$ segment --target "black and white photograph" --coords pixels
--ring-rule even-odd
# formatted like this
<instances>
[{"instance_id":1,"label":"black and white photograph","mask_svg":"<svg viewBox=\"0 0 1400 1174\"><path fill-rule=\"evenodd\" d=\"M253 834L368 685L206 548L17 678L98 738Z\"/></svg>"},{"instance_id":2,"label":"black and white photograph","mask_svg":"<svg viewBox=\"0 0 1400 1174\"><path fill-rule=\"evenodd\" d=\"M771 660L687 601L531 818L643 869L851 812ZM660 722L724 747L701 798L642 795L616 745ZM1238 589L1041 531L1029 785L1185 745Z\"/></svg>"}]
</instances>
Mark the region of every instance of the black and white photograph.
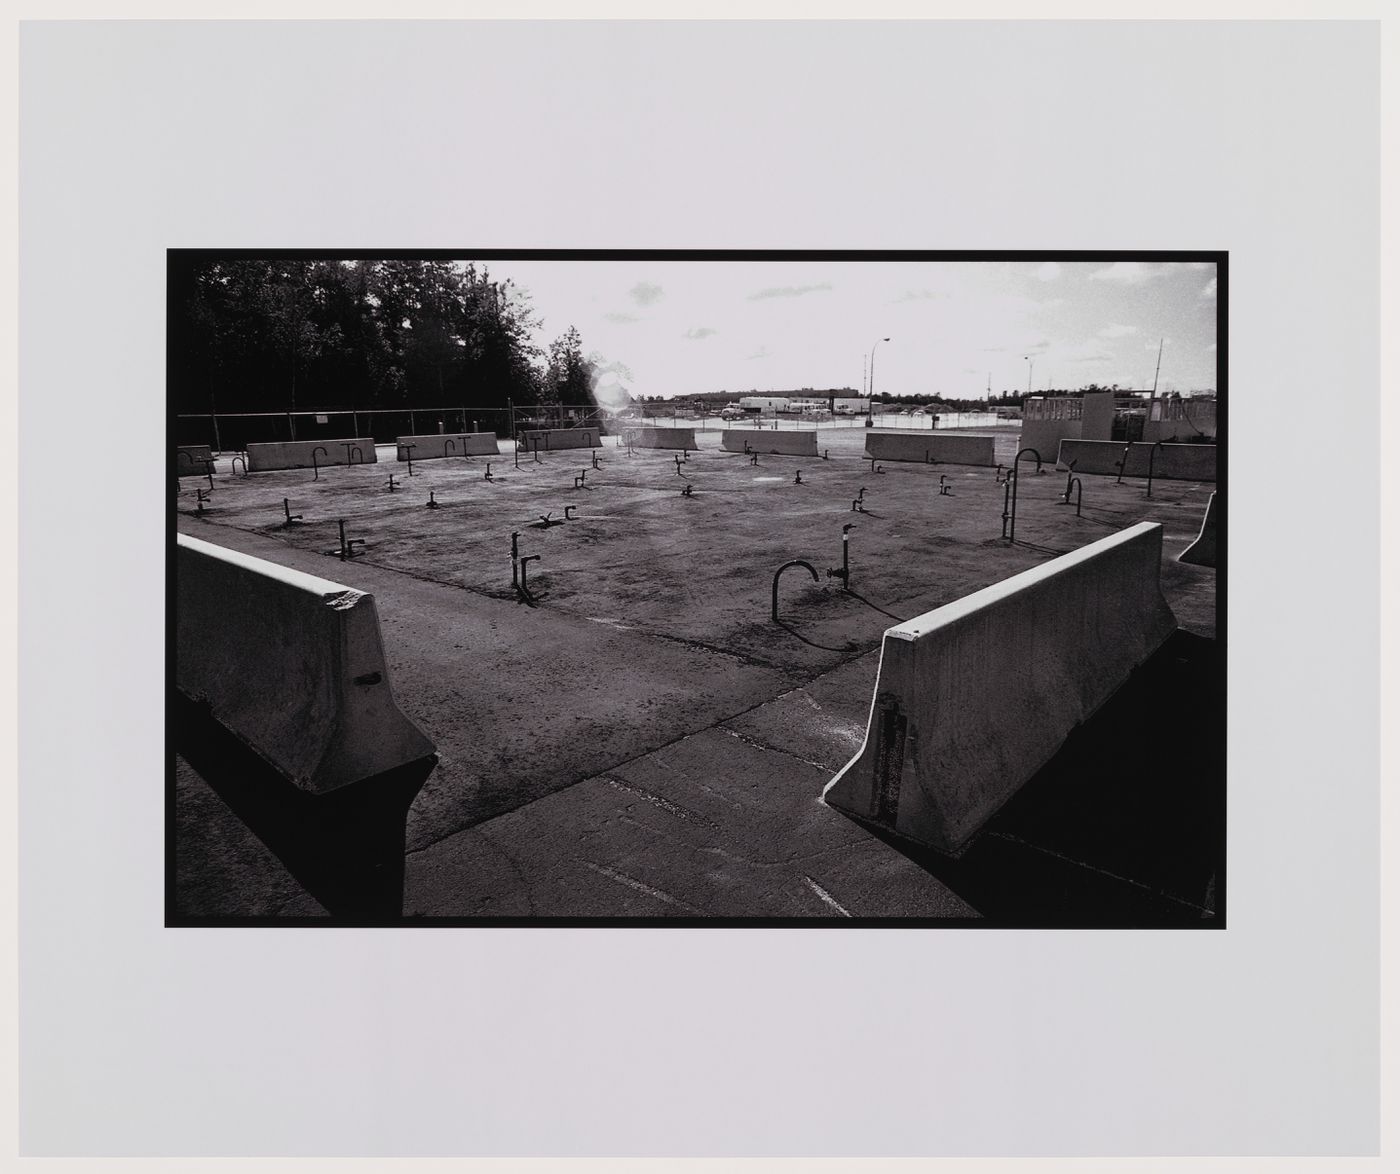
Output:
<instances>
[{"instance_id":1,"label":"black and white photograph","mask_svg":"<svg viewBox=\"0 0 1400 1174\"><path fill-rule=\"evenodd\" d=\"M371 921L841 924L884 920L962 926L1220 927L1224 922L1224 381L1225 256L627 255L618 257L225 255L172 252L168 330L172 509L171 920Z\"/></svg>"},{"instance_id":2,"label":"black and white photograph","mask_svg":"<svg viewBox=\"0 0 1400 1174\"><path fill-rule=\"evenodd\" d=\"M17 408L7 435L16 544L16 1152L73 1163L583 1165L612 1171L695 1163L1039 1169L1380 1161L1395 1103L1386 1075L1386 884L1397 818L1383 802L1394 517L1382 360L1395 357L1382 196L1393 35L1305 0L1284 19L1191 18L1151 5L773 11L778 6L599 13L288 0L273 10L27 19L18 25Z\"/></svg>"}]
</instances>

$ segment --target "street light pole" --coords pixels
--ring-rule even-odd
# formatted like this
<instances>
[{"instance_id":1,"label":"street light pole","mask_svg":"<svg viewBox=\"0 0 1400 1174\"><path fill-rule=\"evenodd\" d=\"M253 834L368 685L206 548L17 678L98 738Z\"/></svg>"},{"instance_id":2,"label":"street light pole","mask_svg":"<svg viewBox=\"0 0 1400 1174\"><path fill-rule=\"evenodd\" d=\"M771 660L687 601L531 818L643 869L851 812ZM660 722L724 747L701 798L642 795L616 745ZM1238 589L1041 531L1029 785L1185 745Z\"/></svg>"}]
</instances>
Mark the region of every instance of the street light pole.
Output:
<instances>
[{"instance_id":1,"label":"street light pole","mask_svg":"<svg viewBox=\"0 0 1400 1174\"><path fill-rule=\"evenodd\" d=\"M1029 356L1024 356L1029 363L1027 396L1031 395L1033 383L1033 357Z\"/></svg>"},{"instance_id":2,"label":"street light pole","mask_svg":"<svg viewBox=\"0 0 1400 1174\"><path fill-rule=\"evenodd\" d=\"M887 338L877 339L873 345L870 354L869 383L868 396L867 427L873 426L873 406L874 384L875 354L880 342L891 340Z\"/></svg>"}]
</instances>

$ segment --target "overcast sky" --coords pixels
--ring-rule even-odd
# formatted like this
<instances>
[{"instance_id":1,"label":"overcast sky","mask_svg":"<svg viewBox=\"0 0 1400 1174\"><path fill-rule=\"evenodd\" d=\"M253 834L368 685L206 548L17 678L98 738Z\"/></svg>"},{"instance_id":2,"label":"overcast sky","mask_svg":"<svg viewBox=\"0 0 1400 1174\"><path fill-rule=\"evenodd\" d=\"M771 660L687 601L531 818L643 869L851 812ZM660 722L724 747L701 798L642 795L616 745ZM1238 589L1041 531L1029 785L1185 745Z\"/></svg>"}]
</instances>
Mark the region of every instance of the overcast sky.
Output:
<instances>
[{"instance_id":1,"label":"overcast sky","mask_svg":"<svg viewBox=\"0 0 1400 1174\"><path fill-rule=\"evenodd\" d=\"M993 392L1026 389L1032 356L1034 391L1097 384L1150 388L1160 340L1165 337L1159 391L1216 388L1216 267L1212 264L961 262L649 262L491 261L488 269L527 291L542 325L537 337L542 346L574 324L588 352L598 352L633 394L668 396L696 392L861 387L863 364L875 340L888 336L875 353L876 392L981 397L990 378Z\"/></svg>"}]
</instances>

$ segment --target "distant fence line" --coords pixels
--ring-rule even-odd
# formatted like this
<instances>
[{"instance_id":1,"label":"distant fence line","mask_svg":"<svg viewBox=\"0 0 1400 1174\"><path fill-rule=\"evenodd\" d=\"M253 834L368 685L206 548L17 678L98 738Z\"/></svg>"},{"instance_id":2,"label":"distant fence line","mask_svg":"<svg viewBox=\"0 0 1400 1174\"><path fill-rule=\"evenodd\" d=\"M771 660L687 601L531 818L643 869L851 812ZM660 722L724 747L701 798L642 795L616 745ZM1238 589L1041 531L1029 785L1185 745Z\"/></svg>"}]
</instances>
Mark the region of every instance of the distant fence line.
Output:
<instances>
[{"instance_id":1,"label":"distant fence line","mask_svg":"<svg viewBox=\"0 0 1400 1174\"><path fill-rule=\"evenodd\" d=\"M504 408L476 408L462 405L436 407L381 409L314 408L289 412L249 412L178 414L174 417L175 442L180 445L209 445L215 452L244 451L249 443L339 438L347 436L372 438L377 443L393 443L398 436L440 433L490 432L507 439L524 428L607 427L607 416L600 409L564 406L528 405Z\"/></svg>"},{"instance_id":2,"label":"distant fence line","mask_svg":"<svg viewBox=\"0 0 1400 1174\"><path fill-rule=\"evenodd\" d=\"M182 445L207 445L216 452L243 451L251 443L366 436L381 444L393 443L398 436L443 433L491 432L502 438L513 438L523 430L593 427L606 434L645 423L660 426L692 426L707 430L753 427L803 430L865 427L866 414L832 417L828 414L746 416L727 420L716 414L648 412L644 415L613 416L601 409L553 405L522 405L511 408L477 408L459 406L384 409L308 409L289 412L244 412L175 415L175 443ZM876 412L872 420L876 428L936 429L1016 425L989 412L949 412L923 416Z\"/></svg>"}]
</instances>

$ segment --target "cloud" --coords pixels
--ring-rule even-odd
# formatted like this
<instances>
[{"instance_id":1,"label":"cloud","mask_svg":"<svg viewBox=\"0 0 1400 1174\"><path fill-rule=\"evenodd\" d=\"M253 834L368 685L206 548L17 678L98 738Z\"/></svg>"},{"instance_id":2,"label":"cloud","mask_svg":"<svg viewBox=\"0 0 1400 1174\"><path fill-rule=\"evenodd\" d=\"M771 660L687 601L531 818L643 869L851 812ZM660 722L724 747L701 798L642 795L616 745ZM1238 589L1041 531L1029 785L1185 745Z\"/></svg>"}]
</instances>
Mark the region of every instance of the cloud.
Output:
<instances>
[{"instance_id":1,"label":"cloud","mask_svg":"<svg viewBox=\"0 0 1400 1174\"><path fill-rule=\"evenodd\" d=\"M1212 277L1205 287L1202 289L1201 296L1205 298L1212 298L1216 297L1217 291L1217 278Z\"/></svg>"},{"instance_id":2,"label":"cloud","mask_svg":"<svg viewBox=\"0 0 1400 1174\"><path fill-rule=\"evenodd\" d=\"M1118 338L1136 334L1139 329L1135 326L1126 325L1114 323L1110 323L1109 325L1099 332L1099 337L1108 338Z\"/></svg>"},{"instance_id":3,"label":"cloud","mask_svg":"<svg viewBox=\"0 0 1400 1174\"><path fill-rule=\"evenodd\" d=\"M925 289L918 290L907 290L894 301L903 302L917 300L930 300L945 299L952 296L948 293Z\"/></svg>"},{"instance_id":4,"label":"cloud","mask_svg":"<svg viewBox=\"0 0 1400 1174\"><path fill-rule=\"evenodd\" d=\"M638 304L644 306L650 305L660 300L664 293L663 287L647 282L640 282L629 291L629 296Z\"/></svg>"},{"instance_id":5,"label":"cloud","mask_svg":"<svg viewBox=\"0 0 1400 1174\"><path fill-rule=\"evenodd\" d=\"M801 286L771 287L760 290L750 295L748 300L756 300L781 297L795 297L814 292L831 290L832 286L829 282Z\"/></svg>"},{"instance_id":6,"label":"cloud","mask_svg":"<svg viewBox=\"0 0 1400 1174\"><path fill-rule=\"evenodd\" d=\"M716 334L717 330L707 327L698 327L689 329L685 332L684 337L695 340L700 340Z\"/></svg>"},{"instance_id":7,"label":"cloud","mask_svg":"<svg viewBox=\"0 0 1400 1174\"><path fill-rule=\"evenodd\" d=\"M621 324L634 323L640 320L638 317L633 315L617 312L611 312L603 315L606 320L615 323Z\"/></svg>"},{"instance_id":8,"label":"cloud","mask_svg":"<svg viewBox=\"0 0 1400 1174\"><path fill-rule=\"evenodd\" d=\"M755 360L769 357L772 353L765 345L761 345L758 349L749 355L745 356L746 360Z\"/></svg>"},{"instance_id":9,"label":"cloud","mask_svg":"<svg viewBox=\"0 0 1400 1174\"><path fill-rule=\"evenodd\" d=\"M1089 274L1091 280L1103 280L1125 285L1138 285L1164 275L1166 267L1158 265L1147 265L1137 262L1114 262L1105 268Z\"/></svg>"},{"instance_id":10,"label":"cloud","mask_svg":"<svg viewBox=\"0 0 1400 1174\"><path fill-rule=\"evenodd\" d=\"M1060 266L1055 261L1048 261L1039 267L1035 272L1034 276L1042 282L1048 282L1056 280L1061 274Z\"/></svg>"}]
</instances>

